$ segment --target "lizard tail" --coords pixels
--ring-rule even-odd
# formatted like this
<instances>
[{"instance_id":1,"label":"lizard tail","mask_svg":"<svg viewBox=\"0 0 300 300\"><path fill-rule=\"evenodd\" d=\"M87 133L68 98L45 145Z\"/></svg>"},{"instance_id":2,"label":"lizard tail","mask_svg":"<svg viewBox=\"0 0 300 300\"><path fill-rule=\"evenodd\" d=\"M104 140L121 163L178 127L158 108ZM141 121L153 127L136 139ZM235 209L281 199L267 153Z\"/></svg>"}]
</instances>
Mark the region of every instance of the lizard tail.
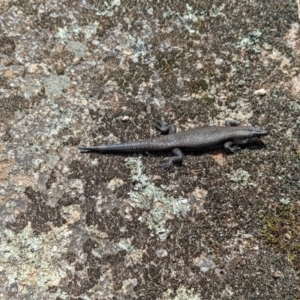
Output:
<instances>
[{"instance_id":1,"label":"lizard tail","mask_svg":"<svg viewBox=\"0 0 300 300\"><path fill-rule=\"evenodd\" d=\"M77 148L79 149L81 153L92 152L102 152L106 151L106 147L105 145L101 146L92 146L88 147L84 145L82 145Z\"/></svg>"},{"instance_id":2,"label":"lizard tail","mask_svg":"<svg viewBox=\"0 0 300 300\"><path fill-rule=\"evenodd\" d=\"M79 147L80 152L84 153L89 152L101 152L99 153L106 152L134 152L151 151L166 150L173 149L170 147L166 147L166 145L162 143L155 143L150 141L154 141L154 139L150 139L152 140L146 140L129 142L105 145L95 146L88 147L83 145Z\"/></svg>"},{"instance_id":3,"label":"lizard tail","mask_svg":"<svg viewBox=\"0 0 300 300\"><path fill-rule=\"evenodd\" d=\"M129 152L142 151L149 150L146 143L145 147L142 142L129 142L127 143L122 143L105 145L95 146L88 146L82 145L78 147L81 153L96 152L101 152L99 153L108 152Z\"/></svg>"}]
</instances>

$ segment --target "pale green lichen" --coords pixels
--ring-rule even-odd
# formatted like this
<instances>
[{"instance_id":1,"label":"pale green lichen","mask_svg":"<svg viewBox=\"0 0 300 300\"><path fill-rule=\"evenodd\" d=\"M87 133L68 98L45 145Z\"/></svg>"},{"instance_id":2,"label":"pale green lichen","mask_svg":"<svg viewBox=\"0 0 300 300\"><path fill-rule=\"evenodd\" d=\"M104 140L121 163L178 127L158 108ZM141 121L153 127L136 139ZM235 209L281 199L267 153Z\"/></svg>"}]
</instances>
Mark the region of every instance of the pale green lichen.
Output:
<instances>
[{"instance_id":1,"label":"pale green lichen","mask_svg":"<svg viewBox=\"0 0 300 300\"><path fill-rule=\"evenodd\" d=\"M119 248L126 251L127 252L131 252L135 249L134 248L131 244L127 239L122 239L117 243L119 244L117 244Z\"/></svg>"},{"instance_id":2,"label":"pale green lichen","mask_svg":"<svg viewBox=\"0 0 300 300\"><path fill-rule=\"evenodd\" d=\"M262 34L259 30L255 30L253 31L248 33L248 35L241 40L237 45L238 48L251 48L257 53L261 52L260 51L260 48L258 44L260 37Z\"/></svg>"},{"instance_id":3,"label":"pale green lichen","mask_svg":"<svg viewBox=\"0 0 300 300\"><path fill-rule=\"evenodd\" d=\"M182 22L184 27L188 30L190 34L198 34L199 36L199 31L194 29L193 27L194 23L197 23L198 19L197 13L198 13L191 5L187 4L186 5L186 9L183 15L182 16L178 15Z\"/></svg>"},{"instance_id":4,"label":"pale green lichen","mask_svg":"<svg viewBox=\"0 0 300 300\"><path fill-rule=\"evenodd\" d=\"M79 58L83 57L85 52L85 47L86 49L85 45L79 42L75 42L71 41L72 42L69 42L66 48L68 50L71 52L73 52L77 58Z\"/></svg>"},{"instance_id":5,"label":"pale green lichen","mask_svg":"<svg viewBox=\"0 0 300 300\"><path fill-rule=\"evenodd\" d=\"M118 243L117 245L120 250L124 250L126 251L126 255L124 259L124 262L126 266L139 264L142 262L143 252L141 249L137 249L132 246L130 239L121 239Z\"/></svg>"},{"instance_id":6,"label":"pale green lichen","mask_svg":"<svg viewBox=\"0 0 300 300\"><path fill-rule=\"evenodd\" d=\"M161 240L165 240L172 230L166 227L168 216L173 215L177 216L186 214L190 209L190 205L188 199L180 197L177 199L167 193L167 187L163 186L157 187L147 175L143 174L143 167L141 157L131 157L126 160L126 164L131 170L131 178L135 185L134 190L128 194L133 202L133 206L138 207L145 210L145 214L139 218L140 221L145 223L151 231L159 236Z\"/></svg>"},{"instance_id":7,"label":"pale green lichen","mask_svg":"<svg viewBox=\"0 0 300 300\"><path fill-rule=\"evenodd\" d=\"M30 297L30 299L40 299L39 294L47 295L47 299L55 299L58 297L61 299L67 299L67 294L59 290L54 294L47 294L47 291L50 287L59 286L62 279L71 271L67 261L62 260L62 255L68 251L69 236L73 233L65 225L59 228L55 228L49 232L36 235L33 229L29 225L20 233L16 233L11 230L7 229L0 231L0 270L3 280L7 286L14 284L18 284L19 296L24 297Z\"/></svg>"},{"instance_id":8,"label":"pale green lichen","mask_svg":"<svg viewBox=\"0 0 300 300\"><path fill-rule=\"evenodd\" d=\"M241 169L237 169L230 177L230 180L240 184L242 186L255 186L255 184L254 183L250 181L251 175L246 171Z\"/></svg>"},{"instance_id":9,"label":"pale green lichen","mask_svg":"<svg viewBox=\"0 0 300 300\"><path fill-rule=\"evenodd\" d=\"M176 297L172 296L173 292L173 291L169 289L164 293L163 294L161 299L164 300L200 300L202 299L200 295L198 293L194 293L194 290L189 290L184 287L180 287L176 292Z\"/></svg>"},{"instance_id":10,"label":"pale green lichen","mask_svg":"<svg viewBox=\"0 0 300 300\"><path fill-rule=\"evenodd\" d=\"M288 205L291 201L291 199L289 198L281 198L279 201L283 204Z\"/></svg>"},{"instance_id":11,"label":"pale green lichen","mask_svg":"<svg viewBox=\"0 0 300 300\"><path fill-rule=\"evenodd\" d=\"M32 96L37 95L40 91L42 87L42 86L39 80L35 78L31 78L31 77L26 76L24 77L17 77L13 79L10 83L11 88L12 87L16 87L14 86L20 87L21 91L22 91L25 98L27 99L31 97Z\"/></svg>"},{"instance_id":12,"label":"pale green lichen","mask_svg":"<svg viewBox=\"0 0 300 300\"><path fill-rule=\"evenodd\" d=\"M68 29L66 26L62 28L58 28L58 31L55 36L58 38L60 38L62 40L67 40L69 38L69 34Z\"/></svg>"},{"instance_id":13,"label":"pale green lichen","mask_svg":"<svg viewBox=\"0 0 300 300\"><path fill-rule=\"evenodd\" d=\"M13 160L16 162L11 171L15 174L30 176L35 178L35 183L42 189L44 189L45 180L40 180L39 173L50 174L51 170L55 168L59 162L59 156L55 153L57 149L61 147L61 141L58 134L63 134L63 130L72 127L72 114L73 112L71 108L62 108L59 104L48 98L41 100L38 107L32 108L30 115L20 111L16 113L18 119L17 123L12 124L10 131L15 140L13 144L11 144L10 148L5 154L6 159ZM23 185L21 180L15 182L15 189L19 185Z\"/></svg>"},{"instance_id":14,"label":"pale green lichen","mask_svg":"<svg viewBox=\"0 0 300 300\"><path fill-rule=\"evenodd\" d=\"M138 284L138 280L135 278L131 278L133 279L128 279L123 281L122 284L122 289L123 295L126 295L125 298L130 299L137 299L137 296L135 292L134 291L134 286L135 288Z\"/></svg>"},{"instance_id":15,"label":"pale green lichen","mask_svg":"<svg viewBox=\"0 0 300 300\"><path fill-rule=\"evenodd\" d=\"M223 3L219 6L218 6L214 4L212 6L210 10L210 15L215 18L223 15L225 16L224 10L226 6L225 3Z\"/></svg>"},{"instance_id":16,"label":"pale green lichen","mask_svg":"<svg viewBox=\"0 0 300 300\"><path fill-rule=\"evenodd\" d=\"M288 107L292 110L296 112L300 112L300 104L294 101L290 101L288 104ZM297 120L300 122L300 119ZM300 83L298 80L298 84Z\"/></svg>"},{"instance_id":17,"label":"pale green lichen","mask_svg":"<svg viewBox=\"0 0 300 300\"><path fill-rule=\"evenodd\" d=\"M114 179L110 180L110 182L108 182L107 186L110 190L114 191L118 189L119 188L124 185L124 181L122 179L118 178L112 178Z\"/></svg>"},{"instance_id":18,"label":"pale green lichen","mask_svg":"<svg viewBox=\"0 0 300 300\"><path fill-rule=\"evenodd\" d=\"M102 7L106 9L104 9L100 11L96 12L96 15L112 17L114 15L114 11L120 6L121 6L121 0L111 0L109 1L105 1L105 6Z\"/></svg>"},{"instance_id":19,"label":"pale green lichen","mask_svg":"<svg viewBox=\"0 0 300 300\"><path fill-rule=\"evenodd\" d=\"M59 76L53 74L44 80L44 84L46 93L49 97L58 97L62 95L62 93L63 89L67 89L70 85L70 80L67 76L63 75Z\"/></svg>"},{"instance_id":20,"label":"pale green lichen","mask_svg":"<svg viewBox=\"0 0 300 300\"><path fill-rule=\"evenodd\" d=\"M67 26L59 28L58 27L58 31L55 36L60 39L63 42L71 41L74 35L77 36L81 33L83 33L85 37L85 39L89 40L93 36L96 34L99 23L100 22L96 21L92 23L84 26L75 25L71 27L67 27Z\"/></svg>"},{"instance_id":21,"label":"pale green lichen","mask_svg":"<svg viewBox=\"0 0 300 300\"><path fill-rule=\"evenodd\" d=\"M60 157L56 155L50 155L49 158L49 165L50 169L54 169L59 161L60 159Z\"/></svg>"}]
</instances>

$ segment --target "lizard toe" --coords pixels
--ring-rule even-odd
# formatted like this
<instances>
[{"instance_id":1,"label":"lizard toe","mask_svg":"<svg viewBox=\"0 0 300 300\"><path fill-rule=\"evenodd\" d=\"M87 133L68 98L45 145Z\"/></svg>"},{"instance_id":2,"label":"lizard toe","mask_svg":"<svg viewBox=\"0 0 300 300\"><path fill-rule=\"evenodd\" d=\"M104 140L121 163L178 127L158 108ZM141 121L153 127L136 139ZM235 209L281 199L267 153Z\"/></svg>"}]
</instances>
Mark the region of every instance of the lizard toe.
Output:
<instances>
[{"instance_id":1,"label":"lizard toe","mask_svg":"<svg viewBox=\"0 0 300 300\"><path fill-rule=\"evenodd\" d=\"M173 164L172 161L169 160L168 162L161 163L159 166L165 170L168 171L170 170Z\"/></svg>"},{"instance_id":2,"label":"lizard toe","mask_svg":"<svg viewBox=\"0 0 300 300\"><path fill-rule=\"evenodd\" d=\"M165 124L160 120L158 119L154 119L155 124L155 128L160 131L162 131Z\"/></svg>"},{"instance_id":3,"label":"lizard toe","mask_svg":"<svg viewBox=\"0 0 300 300\"><path fill-rule=\"evenodd\" d=\"M232 147L233 151L233 153L241 151L241 147L237 146L233 146L235 147Z\"/></svg>"}]
</instances>

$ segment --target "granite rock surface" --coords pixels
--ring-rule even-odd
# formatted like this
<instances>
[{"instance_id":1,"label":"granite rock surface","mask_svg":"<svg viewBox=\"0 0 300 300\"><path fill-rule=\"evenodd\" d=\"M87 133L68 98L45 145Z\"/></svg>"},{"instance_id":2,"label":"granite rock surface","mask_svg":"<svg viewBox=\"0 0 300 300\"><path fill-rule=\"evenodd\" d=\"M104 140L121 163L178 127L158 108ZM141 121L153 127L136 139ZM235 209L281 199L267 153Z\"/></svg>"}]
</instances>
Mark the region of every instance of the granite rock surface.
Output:
<instances>
[{"instance_id":1,"label":"granite rock surface","mask_svg":"<svg viewBox=\"0 0 300 300\"><path fill-rule=\"evenodd\" d=\"M205 1L60 0L3 0L0 4L0 263L0 299L195 299L287 299L299 299L300 243L300 129L300 46L297 2L290 0L264 1ZM134 140L156 136L153 118L175 123L180 130L206 125L223 125L226 119L240 119L244 125L250 124L268 128L271 134L262 141L255 141L236 154L230 156L221 150L187 154L182 164L167 172L158 167L161 159L169 157L170 153L150 153L118 155L81 154L76 148L81 144L93 145Z\"/></svg>"}]
</instances>

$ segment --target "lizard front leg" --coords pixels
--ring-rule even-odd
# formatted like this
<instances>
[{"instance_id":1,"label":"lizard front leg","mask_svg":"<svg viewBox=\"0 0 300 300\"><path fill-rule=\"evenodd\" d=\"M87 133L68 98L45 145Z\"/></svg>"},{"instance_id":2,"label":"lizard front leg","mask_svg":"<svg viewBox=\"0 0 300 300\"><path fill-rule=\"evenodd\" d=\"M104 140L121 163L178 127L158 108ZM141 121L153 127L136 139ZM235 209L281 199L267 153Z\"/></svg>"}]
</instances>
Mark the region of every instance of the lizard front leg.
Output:
<instances>
[{"instance_id":1,"label":"lizard front leg","mask_svg":"<svg viewBox=\"0 0 300 300\"><path fill-rule=\"evenodd\" d=\"M242 123L240 121L230 120L226 120L225 122L225 126L238 126Z\"/></svg>"},{"instance_id":2,"label":"lizard front leg","mask_svg":"<svg viewBox=\"0 0 300 300\"><path fill-rule=\"evenodd\" d=\"M234 153L241 150L241 148L237 146L233 146L232 148L233 142L229 141L225 143L223 147L224 147L225 150L230 153Z\"/></svg>"},{"instance_id":3,"label":"lizard front leg","mask_svg":"<svg viewBox=\"0 0 300 300\"><path fill-rule=\"evenodd\" d=\"M158 129L161 133L168 134L172 134L176 133L177 130L175 125L173 124L166 124L159 120L155 120L156 126L155 124L156 129Z\"/></svg>"},{"instance_id":4,"label":"lizard front leg","mask_svg":"<svg viewBox=\"0 0 300 300\"><path fill-rule=\"evenodd\" d=\"M233 153L241 150L241 147L235 145L244 145L248 143L248 139L244 138L235 138L237 139L233 139L233 142L229 141L224 144L224 149L228 152ZM234 145L233 147L231 146Z\"/></svg>"}]
</instances>

